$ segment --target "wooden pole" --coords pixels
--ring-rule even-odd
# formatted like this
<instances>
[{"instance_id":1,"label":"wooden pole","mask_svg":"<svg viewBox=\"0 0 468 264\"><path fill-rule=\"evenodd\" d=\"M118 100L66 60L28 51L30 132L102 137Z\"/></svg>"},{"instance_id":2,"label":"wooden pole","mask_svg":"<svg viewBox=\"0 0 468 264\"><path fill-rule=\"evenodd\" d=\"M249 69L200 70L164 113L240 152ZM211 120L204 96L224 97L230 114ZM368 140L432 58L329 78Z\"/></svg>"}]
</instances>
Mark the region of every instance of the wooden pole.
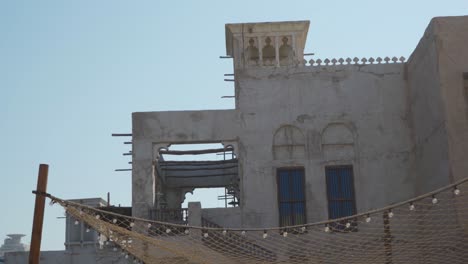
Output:
<instances>
[{"instance_id":1,"label":"wooden pole","mask_svg":"<svg viewBox=\"0 0 468 264\"><path fill-rule=\"evenodd\" d=\"M47 186L48 170L48 164L40 164L39 169L37 186L35 203L34 216L32 231L30 248L29 259L29 264L39 264L40 256L40 249L42 234L43 223L45 204Z\"/></svg>"},{"instance_id":2,"label":"wooden pole","mask_svg":"<svg viewBox=\"0 0 468 264\"><path fill-rule=\"evenodd\" d=\"M391 264L393 263L392 258L392 238L390 226L390 218L389 213L390 212L386 211L383 213L384 233L384 239L385 259L385 264Z\"/></svg>"}]
</instances>

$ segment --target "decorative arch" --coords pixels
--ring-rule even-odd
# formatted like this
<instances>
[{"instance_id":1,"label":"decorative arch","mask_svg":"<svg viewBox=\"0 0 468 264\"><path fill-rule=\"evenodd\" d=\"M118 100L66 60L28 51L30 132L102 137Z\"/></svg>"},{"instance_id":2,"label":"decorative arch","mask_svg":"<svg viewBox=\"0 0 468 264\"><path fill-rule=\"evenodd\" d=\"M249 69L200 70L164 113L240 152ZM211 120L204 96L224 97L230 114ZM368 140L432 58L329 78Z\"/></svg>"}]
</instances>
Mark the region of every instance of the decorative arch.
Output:
<instances>
[{"instance_id":1,"label":"decorative arch","mask_svg":"<svg viewBox=\"0 0 468 264\"><path fill-rule=\"evenodd\" d=\"M321 140L322 144L322 149L325 161L345 161L348 163L355 159L355 135L351 129L346 124L342 123L331 123L326 126L322 132Z\"/></svg>"},{"instance_id":2,"label":"decorative arch","mask_svg":"<svg viewBox=\"0 0 468 264\"><path fill-rule=\"evenodd\" d=\"M322 134L322 145L350 145L354 144L354 135L353 133L345 124L341 123L332 123L328 125L327 125L323 131Z\"/></svg>"},{"instance_id":3,"label":"decorative arch","mask_svg":"<svg viewBox=\"0 0 468 264\"><path fill-rule=\"evenodd\" d=\"M273 140L273 153L274 159L303 159L305 156L305 146L306 142L305 137L302 131L298 128L294 126L290 125L286 125L281 127L275 132Z\"/></svg>"}]
</instances>

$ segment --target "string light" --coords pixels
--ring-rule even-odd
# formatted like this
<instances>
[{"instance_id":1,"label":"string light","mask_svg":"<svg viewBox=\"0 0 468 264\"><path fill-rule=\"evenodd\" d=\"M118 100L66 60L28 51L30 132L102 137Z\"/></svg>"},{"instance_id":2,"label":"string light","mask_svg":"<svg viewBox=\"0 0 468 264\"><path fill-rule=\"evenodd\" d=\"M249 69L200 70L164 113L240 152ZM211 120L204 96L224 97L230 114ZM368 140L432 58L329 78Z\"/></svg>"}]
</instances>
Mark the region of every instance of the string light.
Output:
<instances>
[{"instance_id":1,"label":"string light","mask_svg":"<svg viewBox=\"0 0 468 264\"><path fill-rule=\"evenodd\" d=\"M204 233L204 237L207 238L209 236L208 233Z\"/></svg>"},{"instance_id":2,"label":"string light","mask_svg":"<svg viewBox=\"0 0 468 264\"><path fill-rule=\"evenodd\" d=\"M371 219L370 215L367 215L366 220L365 218L366 223L370 223L371 221Z\"/></svg>"},{"instance_id":3,"label":"string light","mask_svg":"<svg viewBox=\"0 0 468 264\"><path fill-rule=\"evenodd\" d=\"M415 209L415 205L412 203L410 203L409 209L410 211L414 211Z\"/></svg>"},{"instance_id":4,"label":"string light","mask_svg":"<svg viewBox=\"0 0 468 264\"><path fill-rule=\"evenodd\" d=\"M433 204L437 204L438 203L438 199L434 196L432 196L432 202Z\"/></svg>"},{"instance_id":5,"label":"string light","mask_svg":"<svg viewBox=\"0 0 468 264\"><path fill-rule=\"evenodd\" d=\"M330 232L330 229L328 225L326 225L324 230L326 233Z\"/></svg>"},{"instance_id":6,"label":"string light","mask_svg":"<svg viewBox=\"0 0 468 264\"><path fill-rule=\"evenodd\" d=\"M185 229L184 233L187 234L189 234L190 230L189 232L189 229Z\"/></svg>"},{"instance_id":7,"label":"string light","mask_svg":"<svg viewBox=\"0 0 468 264\"><path fill-rule=\"evenodd\" d=\"M90 232L90 228L86 228L86 233L89 233Z\"/></svg>"},{"instance_id":8,"label":"string light","mask_svg":"<svg viewBox=\"0 0 468 264\"><path fill-rule=\"evenodd\" d=\"M133 222L131 222L130 225L130 227L134 227L135 223Z\"/></svg>"},{"instance_id":9,"label":"string light","mask_svg":"<svg viewBox=\"0 0 468 264\"><path fill-rule=\"evenodd\" d=\"M171 231L171 229L167 228L166 231L166 233L170 233Z\"/></svg>"},{"instance_id":10,"label":"string light","mask_svg":"<svg viewBox=\"0 0 468 264\"><path fill-rule=\"evenodd\" d=\"M459 194L460 196L461 191L455 186L453 193L458 196Z\"/></svg>"},{"instance_id":11,"label":"string light","mask_svg":"<svg viewBox=\"0 0 468 264\"><path fill-rule=\"evenodd\" d=\"M304 225L301 229L302 232L305 232L306 231L306 227Z\"/></svg>"},{"instance_id":12,"label":"string light","mask_svg":"<svg viewBox=\"0 0 468 264\"><path fill-rule=\"evenodd\" d=\"M346 228L350 228L351 224L352 223L348 222L346 224Z\"/></svg>"},{"instance_id":13,"label":"string light","mask_svg":"<svg viewBox=\"0 0 468 264\"><path fill-rule=\"evenodd\" d=\"M392 218L394 215L393 211L389 210L388 215L389 218Z\"/></svg>"},{"instance_id":14,"label":"string light","mask_svg":"<svg viewBox=\"0 0 468 264\"><path fill-rule=\"evenodd\" d=\"M77 220L73 223L76 225L80 224L79 223L79 221Z\"/></svg>"},{"instance_id":15,"label":"string light","mask_svg":"<svg viewBox=\"0 0 468 264\"><path fill-rule=\"evenodd\" d=\"M94 217L98 220L100 219L100 215L98 214Z\"/></svg>"},{"instance_id":16,"label":"string light","mask_svg":"<svg viewBox=\"0 0 468 264\"><path fill-rule=\"evenodd\" d=\"M246 234L246 231L242 231L241 234L243 236L247 235Z\"/></svg>"},{"instance_id":17,"label":"string light","mask_svg":"<svg viewBox=\"0 0 468 264\"><path fill-rule=\"evenodd\" d=\"M268 236L266 229L263 234L263 239L266 239Z\"/></svg>"},{"instance_id":18,"label":"string light","mask_svg":"<svg viewBox=\"0 0 468 264\"><path fill-rule=\"evenodd\" d=\"M113 219L112 222L115 224L117 221L117 219Z\"/></svg>"},{"instance_id":19,"label":"string light","mask_svg":"<svg viewBox=\"0 0 468 264\"><path fill-rule=\"evenodd\" d=\"M147 227L150 228L151 228L152 224L151 226L151 223L148 223Z\"/></svg>"},{"instance_id":20,"label":"string light","mask_svg":"<svg viewBox=\"0 0 468 264\"><path fill-rule=\"evenodd\" d=\"M224 229L222 232L223 235L226 235L227 233L226 229L225 231Z\"/></svg>"},{"instance_id":21,"label":"string light","mask_svg":"<svg viewBox=\"0 0 468 264\"><path fill-rule=\"evenodd\" d=\"M288 232L284 231L283 233L283 237L287 237L288 236Z\"/></svg>"}]
</instances>

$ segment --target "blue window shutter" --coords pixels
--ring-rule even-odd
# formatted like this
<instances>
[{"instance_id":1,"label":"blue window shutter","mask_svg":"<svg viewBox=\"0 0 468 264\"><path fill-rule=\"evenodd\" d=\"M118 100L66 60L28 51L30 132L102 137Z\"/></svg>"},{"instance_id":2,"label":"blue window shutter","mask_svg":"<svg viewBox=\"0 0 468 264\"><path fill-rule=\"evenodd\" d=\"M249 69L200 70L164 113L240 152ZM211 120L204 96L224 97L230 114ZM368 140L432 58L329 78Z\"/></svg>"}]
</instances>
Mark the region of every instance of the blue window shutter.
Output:
<instances>
[{"instance_id":1,"label":"blue window shutter","mask_svg":"<svg viewBox=\"0 0 468 264\"><path fill-rule=\"evenodd\" d=\"M353 171L352 166L333 166L329 167L326 167L326 178L329 214L329 218L334 219L349 216L356 214L356 212L353 176Z\"/></svg>"},{"instance_id":2,"label":"blue window shutter","mask_svg":"<svg viewBox=\"0 0 468 264\"><path fill-rule=\"evenodd\" d=\"M304 184L304 168L282 168L277 170L278 197L280 220L280 225L285 226L302 224L306 223L305 195Z\"/></svg>"}]
</instances>

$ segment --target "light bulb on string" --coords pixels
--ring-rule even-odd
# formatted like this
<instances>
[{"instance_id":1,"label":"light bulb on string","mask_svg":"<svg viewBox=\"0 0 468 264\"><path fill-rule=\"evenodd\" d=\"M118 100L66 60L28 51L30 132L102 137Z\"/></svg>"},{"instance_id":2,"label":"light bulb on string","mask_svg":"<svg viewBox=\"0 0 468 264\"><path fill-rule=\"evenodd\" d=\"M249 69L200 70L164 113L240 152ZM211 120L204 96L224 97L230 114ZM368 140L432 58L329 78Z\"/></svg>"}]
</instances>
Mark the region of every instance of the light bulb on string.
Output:
<instances>
[{"instance_id":1,"label":"light bulb on string","mask_svg":"<svg viewBox=\"0 0 468 264\"><path fill-rule=\"evenodd\" d=\"M88 228L90 227L86 228L86 233L89 233L90 232L90 228Z\"/></svg>"},{"instance_id":2,"label":"light bulb on string","mask_svg":"<svg viewBox=\"0 0 468 264\"><path fill-rule=\"evenodd\" d=\"M304 225L302 228L301 226L301 231L304 232L306 231L306 227Z\"/></svg>"},{"instance_id":3,"label":"light bulb on string","mask_svg":"<svg viewBox=\"0 0 468 264\"><path fill-rule=\"evenodd\" d=\"M326 225L324 230L326 233L330 232L330 229L328 225Z\"/></svg>"},{"instance_id":4,"label":"light bulb on string","mask_svg":"<svg viewBox=\"0 0 468 264\"><path fill-rule=\"evenodd\" d=\"M167 228L166 231L166 233L170 233L171 231L171 229Z\"/></svg>"},{"instance_id":5,"label":"light bulb on string","mask_svg":"<svg viewBox=\"0 0 468 264\"><path fill-rule=\"evenodd\" d=\"M190 232L189 229L185 229L184 233L187 234L191 233Z\"/></svg>"},{"instance_id":6,"label":"light bulb on string","mask_svg":"<svg viewBox=\"0 0 468 264\"><path fill-rule=\"evenodd\" d=\"M394 214L392 210L391 209L388 213L388 217L391 218L395 215Z\"/></svg>"},{"instance_id":7,"label":"light bulb on string","mask_svg":"<svg viewBox=\"0 0 468 264\"><path fill-rule=\"evenodd\" d=\"M100 215L98 214L94 216L96 217L95 218L98 220L100 219Z\"/></svg>"},{"instance_id":8,"label":"light bulb on string","mask_svg":"<svg viewBox=\"0 0 468 264\"><path fill-rule=\"evenodd\" d=\"M345 226L347 227L345 228L350 228L351 227L351 223L349 222L347 222Z\"/></svg>"},{"instance_id":9,"label":"light bulb on string","mask_svg":"<svg viewBox=\"0 0 468 264\"><path fill-rule=\"evenodd\" d=\"M226 229L225 231L224 229L222 232L223 235L226 235L227 233Z\"/></svg>"},{"instance_id":10,"label":"light bulb on string","mask_svg":"<svg viewBox=\"0 0 468 264\"><path fill-rule=\"evenodd\" d=\"M366 223L370 223L371 221L371 216L369 215L367 215L366 220L365 218Z\"/></svg>"},{"instance_id":11,"label":"light bulb on string","mask_svg":"<svg viewBox=\"0 0 468 264\"><path fill-rule=\"evenodd\" d=\"M453 193L458 196L458 194L459 196L461 192L460 189L459 189L455 186Z\"/></svg>"},{"instance_id":12,"label":"light bulb on string","mask_svg":"<svg viewBox=\"0 0 468 264\"><path fill-rule=\"evenodd\" d=\"M283 232L283 237L287 237L288 236L288 232L286 231Z\"/></svg>"},{"instance_id":13,"label":"light bulb on string","mask_svg":"<svg viewBox=\"0 0 468 264\"><path fill-rule=\"evenodd\" d=\"M148 223L147 226L149 228L151 228L152 224L151 226L151 223Z\"/></svg>"},{"instance_id":14,"label":"light bulb on string","mask_svg":"<svg viewBox=\"0 0 468 264\"><path fill-rule=\"evenodd\" d=\"M209 236L208 233L204 233L204 237L207 238Z\"/></svg>"},{"instance_id":15,"label":"light bulb on string","mask_svg":"<svg viewBox=\"0 0 468 264\"><path fill-rule=\"evenodd\" d=\"M114 224L117 223L117 219L114 218L112 221Z\"/></svg>"},{"instance_id":16,"label":"light bulb on string","mask_svg":"<svg viewBox=\"0 0 468 264\"><path fill-rule=\"evenodd\" d=\"M266 229L263 234L263 239L266 239L268 236Z\"/></svg>"},{"instance_id":17,"label":"light bulb on string","mask_svg":"<svg viewBox=\"0 0 468 264\"><path fill-rule=\"evenodd\" d=\"M242 231L241 234L243 236L247 235L246 234L246 231Z\"/></svg>"},{"instance_id":18,"label":"light bulb on string","mask_svg":"<svg viewBox=\"0 0 468 264\"><path fill-rule=\"evenodd\" d=\"M73 223L76 225L80 224L79 223L79 221L77 220Z\"/></svg>"},{"instance_id":19,"label":"light bulb on string","mask_svg":"<svg viewBox=\"0 0 468 264\"><path fill-rule=\"evenodd\" d=\"M434 196L432 196L432 202L433 204L437 204L438 203L438 199Z\"/></svg>"},{"instance_id":20,"label":"light bulb on string","mask_svg":"<svg viewBox=\"0 0 468 264\"><path fill-rule=\"evenodd\" d=\"M133 222L131 222L130 225L130 227L134 227L135 223Z\"/></svg>"},{"instance_id":21,"label":"light bulb on string","mask_svg":"<svg viewBox=\"0 0 468 264\"><path fill-rule=\"evenodd\" d=\"M415 205L412 203L410 203L409 209L410 211L414 211L415 209Z\"/></svg>"}]
</instances>

